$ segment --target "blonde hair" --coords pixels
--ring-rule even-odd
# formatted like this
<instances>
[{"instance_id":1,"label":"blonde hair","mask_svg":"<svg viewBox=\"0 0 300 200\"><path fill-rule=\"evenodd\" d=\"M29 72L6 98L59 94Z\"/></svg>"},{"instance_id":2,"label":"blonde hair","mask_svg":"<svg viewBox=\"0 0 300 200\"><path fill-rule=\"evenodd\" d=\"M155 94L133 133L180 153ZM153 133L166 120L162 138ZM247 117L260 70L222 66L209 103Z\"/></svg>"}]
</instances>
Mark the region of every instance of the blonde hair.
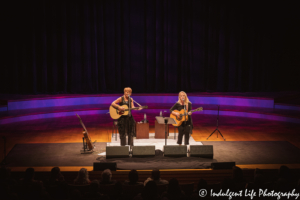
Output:
<instances>
[{"instance_id":1,"label":"blonde hair","mask_svg":"<svg viewBox=\"0 0 300 200\"><path fill-rule=\"evenodd\" d=\"M178 97L178 103L181 103L180 97L180 93L184 93L185 97L185 101L184 104L188 105L188 103L191 103L188 98L186 93L184 91L180 91L182 92L179 92Z\"/></svg>"},{"instance_id":2,"label":"blonde hair","mask_svg":"<svg viewBox=\"0 0 300 200\"><path fill-rule=\"evenodd\" d=\"M125 89L124 87L124 93L127 91L131 93L132 93L132 89L130 87L126 87Z\"/></svg>"}]
</instances>

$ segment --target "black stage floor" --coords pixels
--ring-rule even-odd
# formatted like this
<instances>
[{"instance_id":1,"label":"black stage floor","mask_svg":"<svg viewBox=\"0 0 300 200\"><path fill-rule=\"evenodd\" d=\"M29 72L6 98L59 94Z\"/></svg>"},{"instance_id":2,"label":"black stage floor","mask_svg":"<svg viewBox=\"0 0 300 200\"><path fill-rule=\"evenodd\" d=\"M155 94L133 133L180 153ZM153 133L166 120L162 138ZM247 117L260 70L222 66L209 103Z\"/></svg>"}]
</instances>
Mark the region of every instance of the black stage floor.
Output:
<instances>
[{"instance_id":1,"label":"black stage floor","mask_svg":"<svg viewBox=\"0 0 300 200\"><path fill-rule=\"evenodd\" d=\"M96 143L96 148L94 153L90 154L81 154L80 151L82 148L82 143L50 143L28 144L19 144L15 145L6 158L6 163L8 167L19 167L23 166L31 167L54 166L92 166L94 162L117 162L117 169L151 169L155 168L164 169L201 169L210 168L211 162L236 162L237 165L250 164L295 164L300 163L300 149L285 141L217 141L211 142L201 142L205 145L213 145L214 149L214 159L187 157L176 158L164 157L161 151L157 150L155 157L147 158L121 158L107 159L103 156L99 155L103 150L105 143Z\"/></svg>"}]
</instances>

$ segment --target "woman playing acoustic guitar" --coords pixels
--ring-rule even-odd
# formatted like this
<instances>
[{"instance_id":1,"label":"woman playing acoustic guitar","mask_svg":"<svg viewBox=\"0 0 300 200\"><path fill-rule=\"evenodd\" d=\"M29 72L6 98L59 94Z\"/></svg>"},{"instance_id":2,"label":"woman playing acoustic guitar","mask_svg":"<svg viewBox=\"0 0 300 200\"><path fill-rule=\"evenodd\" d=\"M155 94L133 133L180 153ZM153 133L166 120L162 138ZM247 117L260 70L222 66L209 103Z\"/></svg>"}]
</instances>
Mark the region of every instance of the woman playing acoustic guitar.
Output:
<instances>
[{"instance_id":1,"label":"woman playing acoustic guitar","mask_svg":"<svg viewBox=\"0 0 300 200\"><path fill-rule=\"evenodd\" d=\"M186 93L184 91L180 91L182 92L179 92L178 100L175 104L170 110L170 112L174 115L178 116L181 115L177 112L175 112L175 110L179 111L185 108L188 114L189 115L183 116L188 118L188 120L183 122L178 128L179 133L178 138L177 144L181 145L182 143L182 139L183 135L185 135L185 139L184 141L185 145L189 145L189 141L190 133L192 133L193 126L193 122L191 116L192 112L190 112L192 109L192 105L188 98Z\"/></svg>"},{"instance_id":2,"label":"woman playing acoustic guitar","mask_svg":"<svg viewBox=\"0 0 300 200\"><path fill-rule=\"evenodd\" d=\"M124 115L119 118L118 119L118 127L120 138L121 146L125 146L126 144L126 136L128 136L128 145L133 146L133 137L137 136L136 135L135 125L135 121L130 112L128 115ZM132 90L130 87L126 87L125 89L124 87L124 95L116 100L112 102L112 106L118 109L120 112L125 111L125 108L120 106L125 105L126 105L130 108L135 108L133 101L132 97L131 99ZM139 110L143 109L141 108L137 109Z\"/></svg>"}]
</instances>

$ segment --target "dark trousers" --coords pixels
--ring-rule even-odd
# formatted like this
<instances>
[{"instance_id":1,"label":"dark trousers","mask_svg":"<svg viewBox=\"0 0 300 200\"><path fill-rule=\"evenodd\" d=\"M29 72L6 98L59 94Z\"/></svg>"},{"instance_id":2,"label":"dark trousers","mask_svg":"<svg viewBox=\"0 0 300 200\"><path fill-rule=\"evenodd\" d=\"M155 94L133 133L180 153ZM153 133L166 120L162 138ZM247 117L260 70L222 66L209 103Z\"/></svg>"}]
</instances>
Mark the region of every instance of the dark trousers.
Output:
<instances>
[{"instance_id":1,"label":"dark trousers","mask_svg":"<svg viewBox=\"0 0 300 200\"><path fill-rule=\"evenodd\" d=\"M120 145L123 146L128 145L133 146L133 136L129 135L128 136L128 140L126 145L126 135L124 134L120 134Z\"/></svg>"},{"instance_id":2,"label":"dark trousers","mask_svg":"<svg viewBox=\"0 0 300 200\"><path fill-rule=\"evenodd\" d=\"M190 125L186 125L183 123L182 125L178 127L178 130L179 132L177 144L182 144L182 141L183 135L185 136L184 143L185 145L189 145L189 139L191 130L191 126Z\"/></svg>"}]
</instances>

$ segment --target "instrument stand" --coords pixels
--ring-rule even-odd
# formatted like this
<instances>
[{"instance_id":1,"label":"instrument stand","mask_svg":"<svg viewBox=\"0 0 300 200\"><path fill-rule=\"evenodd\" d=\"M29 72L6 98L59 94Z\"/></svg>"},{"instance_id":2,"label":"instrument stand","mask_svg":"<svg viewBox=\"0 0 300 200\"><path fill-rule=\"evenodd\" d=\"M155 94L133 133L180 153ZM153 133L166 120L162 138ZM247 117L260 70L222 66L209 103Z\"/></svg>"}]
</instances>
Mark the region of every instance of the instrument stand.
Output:
<instances>
[{"instance_id":1,"label":"instrument stand","mask_svg":"<svg viewBox=\"0 0 300 200\"><path fill-rule=\"evenodd\" d=\"M117 137L118 125L118 121L116 120L113 121L112 132L112 139L115 135L115 141L117 141Z\"/></svg>"},{"instance_id":2,"label":"instrument stand","mask_svg":"<svg viewBox=\"0 0 300 200\"><path fill-rule=\"evenodd\" d=\"M87 141L86 143L84 136L83 139L83 150L80 150L81 154L90 154L94 152L92 148L92 150L88 150L87 145Z\"/></svg>"},{"instance_id":3,"label":"instrument stand","mask_svg":"<svg viewBox=\"0 0 300 200\"><path fill-rule=\"evenodd\" d=\"M176 140L176 127L174 125L174 140Z\"/></svg>"},{"instance_id":4,"label":"instrument stand","mask_svg":"<svg viewBox=\"0 0 300 200\"><path fill-rule=\"evenodd\" d=\"M218 137L218 133L221 135L225 142L225 139L218 128L219 112L219 106L218 104L218 109L217 122L217 126L215 130L211 133L207 139L208 141L208 139L212 134L213 136L213 133L217 131L217 139Z\"/></svg>"},{"instance_id":5,"label":"instrument stand","mask_svg":"<svg viewBox=\"0 0 300 200\"><path fill-rule=\"evenodd\" d=\"M167 145L167 125L170 124L177 124L175 120L173 118L167 117L163 117L157 116L156 119L159 124L165 124L165 145Z\"/></svg>"}]
</instances>

